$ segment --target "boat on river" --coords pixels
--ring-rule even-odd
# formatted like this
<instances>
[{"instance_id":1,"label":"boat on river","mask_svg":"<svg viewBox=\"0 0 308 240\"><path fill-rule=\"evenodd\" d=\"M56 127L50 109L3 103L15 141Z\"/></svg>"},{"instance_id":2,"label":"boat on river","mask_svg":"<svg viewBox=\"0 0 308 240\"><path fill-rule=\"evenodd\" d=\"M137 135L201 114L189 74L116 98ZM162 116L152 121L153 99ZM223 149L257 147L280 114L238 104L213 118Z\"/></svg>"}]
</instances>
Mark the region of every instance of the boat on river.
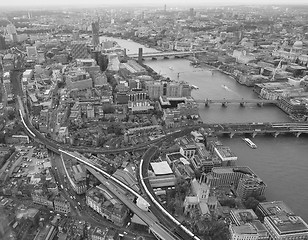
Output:
<instances>
[{"instance_id":1,"label":"boat on river","mask_svg":"<svg viewBox=\"0 0 308 240\"><path fill-rule=\"evenodd\" d=\"M196 90L200 88L199 87L195 85L191 85L191 88Z\"/></svg>"},{"instance_id":2,"label":"boat on river","mask_svg":"<svg viewBox=\"0 0 308 240\"><path fill-rule=\"evenodd\" d=\"M254 149L258 148L256 147L258 146L254 143L248 138L242 138L243 141L249 146Z\"/></svg>"}]
</instances>

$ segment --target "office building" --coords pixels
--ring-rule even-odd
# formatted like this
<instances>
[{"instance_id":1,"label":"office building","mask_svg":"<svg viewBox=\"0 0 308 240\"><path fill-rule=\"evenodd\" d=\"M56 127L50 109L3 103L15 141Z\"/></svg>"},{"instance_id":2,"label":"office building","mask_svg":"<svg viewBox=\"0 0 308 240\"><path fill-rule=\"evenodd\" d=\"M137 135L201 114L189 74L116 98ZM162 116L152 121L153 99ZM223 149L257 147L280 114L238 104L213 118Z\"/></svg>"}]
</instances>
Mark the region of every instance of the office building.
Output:
<instances>
[{"instance_id":1,"label":"office building","mask_svg":"<svg viewBox=\"0 0 308 240\"><path fill-rule=\"evenodd\" d=\"M232 209L230 212L230 216L232 223L238 226L248 223L249 223L255 220L258 220L258 218L254 211L251 209Z\"/></svg>"},{"instance_id":2,"label":"office building","mask_svg":"<svg viewBox=\"0 0 308 240\"><path fill-rule=\"evenodd\" d=\"M264 218L264 224L269 233L270 237L269 240L287 240L304 239L308 239L308 225L301 217L294 214L291 210L284 202L280 201L275 201L273 202L263 202L259 203L256 211L261 214Z\"/></svg>"},{"instance_id":3,"label":"office building","mask_svg":"<svg viewBox=\"0 0 308 240\"><path fill-rule=\"evenodd\" d=\"M9 225L9 221L8 218L5 213L4 208L3 210L1 206L0 211L0 239L7 240L14 240L16 239Z\"/></svg>"},{"instance_id":4,"label":"office building","mask_svg":"<svg viewBox=\"0 0 308 240\"><path fill-rule=\"evenodd\" d=\"M60 213L67 214L70 212L70 204L67 200L60 196L56 196L58 197L55 197L54 202L54 209L55 211Z\"/></svg>"},{"instance_id":5,"label":"office building","mask_svg":"<svg viewBox=\"0 0 308 240\"><path fill-rule=\"evenodd\" d=\"M51 209L53 209L53 200L51 198L49 193L40 189L36 189L31 193L32 201L37 204L46 206L47 207Z\"/></svg>"},{"instance_id":6,"label":"office building","mask_svg":"<svg viewBox=\"0 0 308 240\"><path fill-rule=\"evenodd\" d=\"M83 42L75 41L71 43L71 54L74 60L75 59L84 59L89 58L89 55L86 44Z\"/></svg>"},{"instance_id":7,"label":"office building","mask_svg":"<svg viewBox=\"0 0 308 240\"><path fill-rule=\"evenodd\" d=\"M89 189L86 193L86 204L102 216L111 221L115 224L119 226L123 226L124 224L125 218L127 217L128 213L128 209L117 199L102 185Z\"/></svg>"},{"instance_id":8,"label":"office building","mask_svg":"<svg viewBox=\"0 0 308 240\"><path fill-rule=\"evenodd\" d=\"M148 91L149 97L152 101L154 99L158 99L162 96L163 98L164 96L173 98L184 97L189 97L191 94L191 90L188 84L175 82L170 82L172 83L166 82L157 82L151 81L153 82L146 82L146 90Z\"/></svg>"},{"instance_id":9,"label":"office building","mask_svg":"<svg viewBox=\"0 0 308 240\"><path fill-rule=\"evenodd\" d=\"M163 88L161 83L159 82L147 82L146 85L146 89L148 92L149 97L151 100L156 99L157 99L161 96L163 96Z\"/></svg>"},{"instance_id":10,"label":"office building","mask_svg":"<svg viewBox=\"0 0 308 240\"><path fill-rule=\"evenodd\" d=\"M83 70L77 68L75 69L71 69L65 77L68 90L76 89L80 90L90 88L92 88L93 84L92 78L91 78L89 73Z\"/></svg>"},{"instance_id":11,"label":"office building","mask_svg":"<svg viewBox=\"0 0 308 240\"><path fill-rule=\"evenodd\" d=\"M8 35L17 34L16 27L12 24L10 24L6 26L6 31Z\"/></svg>"},{"instance_id":12,"label":"office building","mask_svg":"<svg viewBox=\"0 0 308 240\"><path fill-rule=\"evenodd\" d=\"M87 107L86 112L87 110L87 118L90 119L94 118L95 114L94 116L94 106L90 104L88 104Z\"/></svg>"},{"instance_id":13,"label":"office building","mask_svg":"<svg viewBox=\"0 0 308 240\"><path fill-rule=\"evenodd\" d=\"M263 196L266 188L266 184L259 178L254 175L252 175L246 174L246 175L242 177L239 181L238 186L236 192L238 197L239 197L244 200L252 196L254 197L259 196Z\"/></svg>"},{"instance_id":14,"label":"office building","mask_svg":"<svg viewBox=\"0 0 308 240\"><path fill-rule=\"evenodd\" d=\"M28 46L27 48L26 46L27 57L28 59L32 59L33 60L37 59L38 54L37 51L36 46Z\"/></svg>"},{"instance_id":15,"label":"office building","mask_svg":"<svg viewBox=\"0 0 308 240\"><path fill-rule=\"evenodd\" d=\"M79 34L79 30L73 30L72 35L72 37L74 41L78 41L80 37Z\"/></svg>"},{"instance_id":16,"label":"office building","mask_svg":"<svg viewBox=\"0 0 308 240\"><path fill-rule=\"evenodd\" d=\"M255 175L252 170L248 167L243 166L239 166L237 167L215 167L213 168L211 173L207 174L206 177L204 175L204 179L205 177L208 185L209 183L211 187L228 187L232 186L236 188L238 186L239 180L245 176L246 175Z\"/></svg>"},{"instance_id":17,"label":"office building","mask_svg":"<svg viewBox=\"0 0 308 240\"><path fill-rule=\"evenodd\" d=\"M96 227L92 233L91 236L92 234L92 238L90 239L95 240L105 240L106 238L106 236L108 232L108 228Z\"/></svg>"},{"instance_id":18,"label":"office building","mask_svg":"<svg viewBox=\"0 0 308 240\"><path fill-rule=\"evenodd\" d=\"M4 36L0 35L0 50L5 50L6 49L6 45L5 38Z\"/></svg>"},{"instance_id":19,"label":"office building","mask_svg":"<svg viewBox=\"0 0 308 240\"><path fill-rule=\"evenodd\" d=\"M9 54L7 54L3 57L2 62L3 72L7 72L11 70L13 70L15 65L14 64L16 56L13 54L7 53Z\"/></svg>"},{"instance_id":20,"label":"office building","mask_svg":"<svg viewBox=\"0 0 308 240\"><path fill-rule=\"evenodd\" d=\"M195 13L194 8L190 8L189 11L189 15L190 17L194 17L195 15Z\"/></svg>"},{"instance_id":21,"label":"office building","mask_svg":"<svg viewBox=\"0 0 308 240\"><path fill-rule=\"evenodd\" d=\"M234 163L237 161L238 157L231 151L229 147L223 146L217 146L214 148L214 152L219 159L221 160L222 166L233 166L237 165Z\"/></svg>"},{"instance_id":22,"label":"office building","mask_svg":"<svg viewBox=\"0 0 308 240\"><path fill-rule=\"evenodd\" d=\"M268 240L269 236L268 232L263 224L259 221L257 216L253 210L251 209L232 209L230 212L230 216L232 223L229 228L231 236L231 239L238 240L246 240L251 239L264 240Z\"/></svg>"},{"instance_id":23,"label":"office building","mask_svg":"<svg viewBox=\"0 0 308 240\"><path fill-rule=\"evenodd\" d=\"M256 229L252 224L248 223L239 226L230 224L229 228L231 239L232 240L257 240L260 238Z\"/></svg>"},{"instance_id":24,"label":"office building","mask_svg":"<svg viewBox=\"0 0 308 240\"><path fill-rule=\"evenodd\" d=\"M91 27L92 25L92 43L94 47L98 46L100 44L99 39L99 21L94 21L96 22L92 22Z\"/></svg>"},{"instance_id":25,"label":"office building","mask_svg":"<svg viewBox=\"0 0 308 240\"><path fill-rule=\"evenodd\" d=\"M3 82L4 90L6 94L6 96L8 96L12 95L12 88L10 78L10 73L8 72L4 72L3 77Z\"/></svg>"}]
</instances>

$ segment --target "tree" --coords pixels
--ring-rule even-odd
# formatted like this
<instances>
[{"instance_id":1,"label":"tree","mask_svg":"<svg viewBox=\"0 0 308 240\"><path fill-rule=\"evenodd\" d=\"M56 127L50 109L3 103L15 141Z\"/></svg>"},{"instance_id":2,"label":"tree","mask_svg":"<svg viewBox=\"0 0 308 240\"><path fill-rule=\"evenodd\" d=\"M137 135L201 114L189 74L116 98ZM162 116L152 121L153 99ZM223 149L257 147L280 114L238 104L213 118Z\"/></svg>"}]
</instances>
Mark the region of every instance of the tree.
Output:
<instances>
[{"instance_id":1,"label":"tree","mask_svg":"<svg viewBox=\"0 0 308 240\"><path fill-rule=\"evenodd\" d=\"M153 109L153 114L159 118L161 118L163 116L163 112L155 109L154 111Z\"/></svg>"},{"instance_id":2,"label":"tree","mask_svg":"<svg viewBox=\"0 0 308 240\"><path fill-rule=\"evenodd\" d=\"M0 143L5 144L6 143L5 140L5 134L2 132L0 132Z\"/></svg>"},{"instance_id":3,"label":"tree","mask_svg":"<svg viewBox=\"0 0 308 240\"><path fill-rule=\"evenodd\" d=\"M190 186L189 182L184 179L183 177L178 177L180 178L177 178L175 186L176 193L178 194L180 198L184 199L188 192L189 192Z\"/></svg>"},{"instance_id":4,"label":"tree","mask_svg":"<svg viewBox=\"0 0 308 240\"><path fill-rule=\"evenodd\" d=\"M122 127L119 123L114 123L110 124L107 128L107 132L110 134L111 133L115 133L117 135L121 135L123 134Z\"/></svg>"},{"instance_id":5,"label":"tree","mask_svg":"<svg viewBox=\"0 0 308 240\"><path fill-rule=\"evenodd\" d=\"M258 206L259 202L256 198L252 197L248 197L250 198L247 198L244 202L245 207L251 209L256 210L257 206Z\"/></svg>"},{"instance_id":6,"label":"tree","mask_svg":"<svg viewBox=\"0 0 308 240\"><path fill-rule=\"evenodd\" d=\"M258 195L260 196L257 196L254 198L260 202L262 202L266 201L266 197L263 195Z\"/></svg>"},{"instance_id":7,"label":"tree","mask_svg":"<svg viewBox=\"0 0 308 240\"><path fill-rule=\"evenodd\" d=\"M196 179L200 179L201 175L201 173L199 169L197 169L193 172L195 173L195 177Z\"/></svg>"},{"instance_id":8,"label":"tree","mask_svg":"<svg viewBox=\"0 0 308 240\"><path fill-rule=\"evenodd\" d=\"M209 237L210 235L212 239L218 240L222 240L229 239L229 231L228 226L225 222L221 221L213 221L211 225L211 227L209 233Z\"/></svg>"},{"instance_id":9,"label":"tree","mask_svg":"<svg viewBox=\"0 0 308 240\"><path fill-rule=\"evenodd\" d=\"M104 135L100 134L98 138L97 145L97 146L102 147L106 142L107 141Z\"/></svg>"},{"instance_id":10,"label":"tree","mask_svg":"<svg viewBox=\"0 0 308 240\"><path fill-rule=\"evenodd\" d=\"M64 87L65 86L65 82L63 81L58 81L57 84L57 86L59 89Z\"/></svg>"},{"instance_id":11,"label":"tree","mask_svg":"<svg viewBox=\"0 0 308 240\"><path fill-rule=\"evenodd\" d=\"M220 204L223 206L229 206L230 208L234 208L236 205L236 201L232 198L228 199L225 199L220 201Z\"/></svg>"},{"instance_id":12,"label":"tree","mask_svg":"<svg viewBox=\"0 0 308 240\"><path fill-rule=\"evenodd\" d=\"M172 198L168 201L167 208L171 214L174 214L175 210L175 198Z\"/></svg>"},{"instance_id":13,"label":"tree","mask_svg":"<svg viewBox=\"0 0 308 240\"><path fill-rule=\"evenodd\" d=\"M9 110L8 113L8 119L11 120L15 119L15 111L11 110Z\"/></svg>"},{"instance_id":14,"label":"tree","mask_svg":"<svg viewBox=\"0 0 308 240\"><path fill-rule=\"evenodd\" d=\"M103 110L105 114L115 113L113 112L115 112L115 108L111 105L109 105L105 107L104 106Z\"/></svg>"}]
</instances>

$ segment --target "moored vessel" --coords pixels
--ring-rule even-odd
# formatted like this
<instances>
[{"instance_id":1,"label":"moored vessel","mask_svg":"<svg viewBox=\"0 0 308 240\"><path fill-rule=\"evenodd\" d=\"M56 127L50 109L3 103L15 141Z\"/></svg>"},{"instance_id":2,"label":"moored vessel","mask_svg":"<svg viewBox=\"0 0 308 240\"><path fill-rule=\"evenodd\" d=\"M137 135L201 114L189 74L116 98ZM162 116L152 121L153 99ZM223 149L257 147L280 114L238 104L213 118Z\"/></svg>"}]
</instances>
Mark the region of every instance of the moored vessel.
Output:
<instances>
[{"instance_id":1,"label":"moored vessel","mask_svg":"<svg viewBox=\"0 0 308 240\"><path fill-rule=\"evenodd\" d=\"M257 145L254 143L248 138L242 138L243 141L249 146L254 149L257 148Z\"/></svg>"}]
</instances>

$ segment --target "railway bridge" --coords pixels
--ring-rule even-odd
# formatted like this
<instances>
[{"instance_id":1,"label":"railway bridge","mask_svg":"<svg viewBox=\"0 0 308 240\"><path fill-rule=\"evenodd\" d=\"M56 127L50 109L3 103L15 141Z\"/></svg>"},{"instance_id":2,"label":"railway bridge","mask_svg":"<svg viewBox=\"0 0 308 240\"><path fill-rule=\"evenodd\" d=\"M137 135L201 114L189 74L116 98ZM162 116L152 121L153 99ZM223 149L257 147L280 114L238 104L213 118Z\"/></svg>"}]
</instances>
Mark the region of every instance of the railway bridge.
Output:
<instances>
[{"instance_id":1,"label":"railway bridge","mask_svg":"<svg viewBox=\"0 0 308 240\"><path fill-rule=\"evenodd\" d=\"M210 104L220 104L224 107L226 107L230 104L238 104L242 107L245 107L246 104L256 104L261 107L266 104L271 104L276 105L278 101L274 100L258 99L243 99L245 98L239 99L225 99L227 98L219 99L208 99L208 98L204 100L199 99L195 100L196 102L197 103L206 105L204 106L209 108Z\"/></svg>"},{"instance_id":2,"label":"railway bridge","mask_svg":"<svg viewBox=\"0 0 308 240\"><path fill-rule=\"evenodd\" d=\"M276 137L282 134L292 134L298 137L302 134L308 134L308 122L283 122L281 123L241 123L235 124L237 123L215 124L205 124L204 127L210 128L215 134L220 135L227 135L231 138L236 135L250 134L253 138L259 134L270 134Z\"/></svg>"}]
</instances>

